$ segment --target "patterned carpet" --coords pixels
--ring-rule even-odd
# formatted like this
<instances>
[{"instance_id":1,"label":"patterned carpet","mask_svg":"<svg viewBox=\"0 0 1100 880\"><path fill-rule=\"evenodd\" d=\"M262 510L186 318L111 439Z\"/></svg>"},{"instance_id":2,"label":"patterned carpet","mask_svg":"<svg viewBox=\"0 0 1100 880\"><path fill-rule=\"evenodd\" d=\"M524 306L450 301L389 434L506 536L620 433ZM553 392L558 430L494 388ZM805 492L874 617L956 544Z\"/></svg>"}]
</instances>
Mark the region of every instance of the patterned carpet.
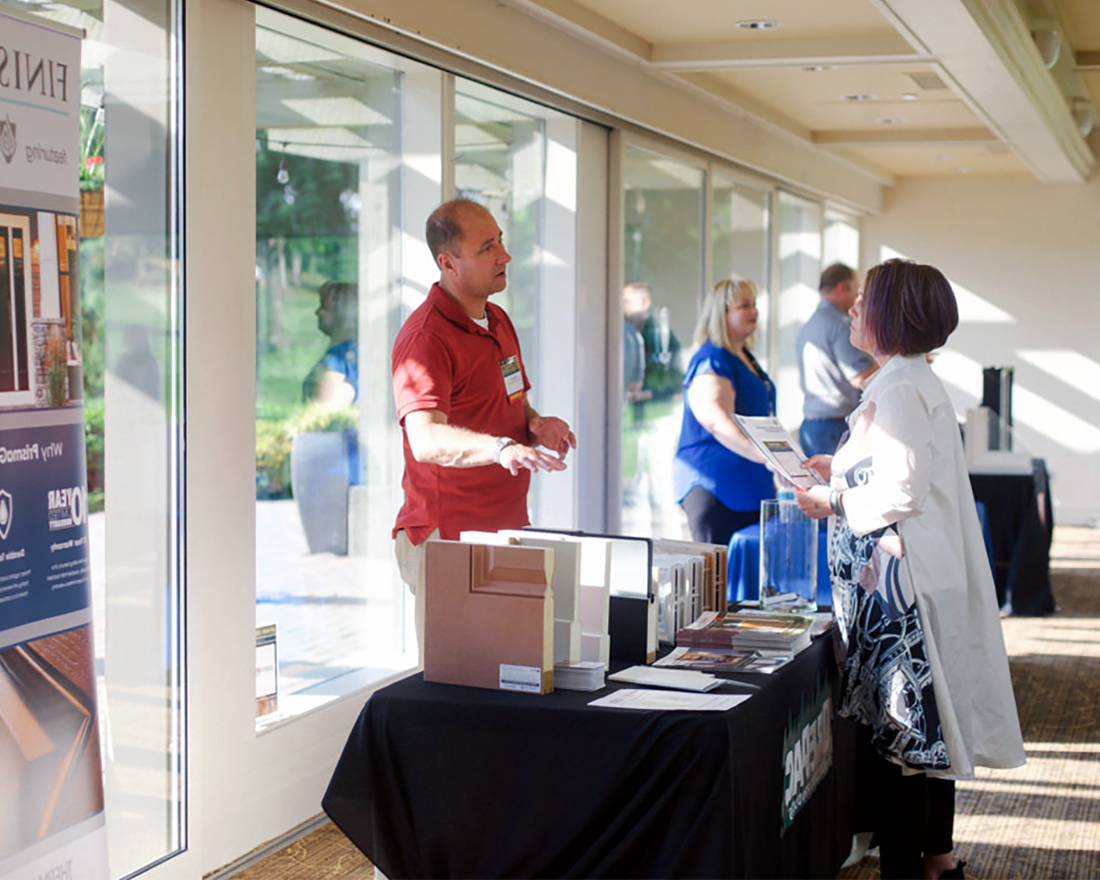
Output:
<instances>
[{"instance_id":1,"label":"patterned carpet","mask_svg":"<svg viewBox=\"0 0 1100 880\"><path fill-rule=\"evenodd\" d=\"M977 779L957 786L956 855L967 860L966 876L980 880L1100 877L1100 529L1057 527L1052 551L1051 576L1058 612L1047 618L1005 618L1004 629L1028 759L1025 767L1008 771L980 770ZM367 880L374 877L373 866L329 823L276 853L234 875L235 880ZM837 875L845 880L871 880L879 877L877 850L873 850L860 861Z\"/></svg>"}]
</instances>

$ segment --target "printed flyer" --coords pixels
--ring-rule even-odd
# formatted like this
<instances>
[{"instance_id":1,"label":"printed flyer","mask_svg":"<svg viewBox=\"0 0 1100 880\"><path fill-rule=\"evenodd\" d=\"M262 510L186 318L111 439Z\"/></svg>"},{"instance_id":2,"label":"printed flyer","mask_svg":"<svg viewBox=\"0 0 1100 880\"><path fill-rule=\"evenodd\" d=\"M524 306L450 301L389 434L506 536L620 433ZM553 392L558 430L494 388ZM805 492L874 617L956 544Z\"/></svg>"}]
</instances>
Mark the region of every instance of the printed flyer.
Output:
<instances>
[{"instance_id":1,"label":"printed flyer","mask_svg":"<svg viewBox=\"0 0 1100 880\"><path fill-rule=\"evenodd\" d=\"M108 876L92 633L81 358L78 205L80 34L26 14L0 10L0 781L0 878L102 878Z\"/></svg>"}]
</instances>

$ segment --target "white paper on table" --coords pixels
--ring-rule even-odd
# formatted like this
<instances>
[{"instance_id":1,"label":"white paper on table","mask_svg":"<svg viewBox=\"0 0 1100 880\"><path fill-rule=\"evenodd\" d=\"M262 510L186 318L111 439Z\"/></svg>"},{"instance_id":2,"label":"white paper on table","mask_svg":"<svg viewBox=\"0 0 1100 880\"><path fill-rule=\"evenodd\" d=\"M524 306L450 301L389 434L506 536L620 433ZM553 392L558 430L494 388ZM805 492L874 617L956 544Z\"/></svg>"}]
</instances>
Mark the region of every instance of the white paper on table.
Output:
<instances>
[{"instance_id":1,"label":"white paper on table","mask_svg":"<svg viewBox=\"0 0 1100 880\"><path fill-rule=\"evenodd\" d=\"M691 692L633 689L622 689L588 703L589 706L643 710L670 711L674 710L691 711L726 711L749 699L752 694L724 695L689 693Z\"/></svg>"}]
</instances>

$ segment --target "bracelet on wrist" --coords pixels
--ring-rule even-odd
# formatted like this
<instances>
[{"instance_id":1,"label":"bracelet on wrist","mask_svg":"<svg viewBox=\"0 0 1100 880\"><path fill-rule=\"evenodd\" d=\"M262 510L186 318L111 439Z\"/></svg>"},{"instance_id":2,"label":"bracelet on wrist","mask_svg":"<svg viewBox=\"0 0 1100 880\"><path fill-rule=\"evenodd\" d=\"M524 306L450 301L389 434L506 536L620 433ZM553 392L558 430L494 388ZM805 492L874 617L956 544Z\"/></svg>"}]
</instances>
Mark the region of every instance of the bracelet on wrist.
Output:
<instances>
[{"instance_id":1,"label":"bracelet on wrist","mask_svg":"<svg viewBox=\"0 0 1100 880\"><path fill-rule=\"evenodd\" d=\"M841 501L842 490L834 488L830 490L829 499L829 505L834 515L839 516L843 516L843 511Z\"/></svg>"}]
</instances>

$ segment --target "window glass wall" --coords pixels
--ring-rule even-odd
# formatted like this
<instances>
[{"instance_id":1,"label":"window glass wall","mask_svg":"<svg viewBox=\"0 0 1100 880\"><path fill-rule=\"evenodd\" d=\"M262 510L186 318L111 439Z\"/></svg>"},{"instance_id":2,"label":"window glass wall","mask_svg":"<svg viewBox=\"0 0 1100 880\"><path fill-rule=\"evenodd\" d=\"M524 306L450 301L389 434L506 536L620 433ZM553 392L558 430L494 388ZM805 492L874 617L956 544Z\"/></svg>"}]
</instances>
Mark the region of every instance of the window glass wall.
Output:
<instances>
[{"instance_id":1,"label":"window glass wall","mask_svg":"<svg viewBox=\"0 0 1100 880\"><path fill-rule=\"evenodd\" d=\"M532 386L530 398L537 411L572 419L576 335L573 331L575 287L575 250L578 120L556 111L466 79L455 78L455 195L482 203L492 213L502 231L510 256L507 288L493 299L508 312L519 337L526 372ZM550 526L572 526L574 519L569 477L536 475L531 484L528 506L532 523ZM546 289L554 290L552 301L543 296Z\"/></svg>"},{"instance_id":2,"label":"window glass wall","mask_svg":"<svg viewBox=\"0 0 1100 880\"><path fill-rule=\"evenodd\" d=\"M403 74L396 59L363 44L281 14L258 7L256 34L256 537L258 638L276 645L258 658L268 674L257 680L257 712L262 722L297 713L415 664L415 647L405 639L405 592L397 576L389 536L398 499L394 465L402 443L390 396L389 352L400 315L399 278Z\"/></svg>"},{"instance_id":3,"label":"window glass wall","mask_svg":"<svg viewBox=\"0 0 1100 880\"><path fill-rule=\"evenodd\" d=\"M860 236L858 219L849 214L834 209L826 208L824 214L823 247L823 268L838 262L849 266L858 272L860 268Z\"/></svg>"},{"instance_id":4,"label":"window glass wall","mask_svg":"<svg viewBox=\"0 0 1100 880\"><path fill-rule=\"evenodd\" d=\"M771 192L744 184L719 171L712 174L713 205L712 212L712 283L735 276L750 279L757 285L759 320L752 344L754 354L766 370L768 365L770 316L771 234Z\"/></svg>"},{"instance_id":5,"label":"window glass wall","mask_svg":"<svg viewBox=\"0 0 1100 880\"><path fill-rule=\"evenodd\" d=\"M544 236L543 190L546 152L545 125L535 105L465 79L455 80L455 196L478 201L492 213L503 233L505 245L513 260L508 266L508 286L493 301L508 312L518 334L531 384L537 385L537 377L529 374L537 359L536 312L541 292L541 246Z\"/></svg>"},{"instance_id":6,"label":"window glass wall","mask_svg":"<svg viewBox=\"0 0 1100 880\"><path fill-rule=\"evenodd\" d=\"M79 293L79 314L63 296L58 316L68 340L68 400L84 404L94 637L110 866L114 876L127 876L185 847L184 668L181 645L182 328L179 262L177 114L179 96L176 6L168 0L28 3L0 0L1 4L86 31L82 46L79 172L80 199L78 265L68 251L68 290ZM34 302L29 319L38 320L42 303Z\"/></svg>"},{"instance_id":7,"label":"window glass wall","mask_svg":"<svg viewBox=\"0 0 1100 880\"><path fill-rule=\"evenodd\" d=\"M506 289L495 296L493 301L508 312L518 335L527 375L534 389L540 387L538 315L542 289L541 247L544 237L545 123L535 105L459 77L455 84L455 196L482 203L495 218L503 234L505 246L511 256ZM531 495L537 493L541 480L532 480Z\"/></svg>"},{"instance_id":8,"label":"window glass wall","mask_svg":"<svg viewBox=\"0 0 1100 880\"><path fill-rule=\"evenodd\" d=\"M390 352L402 320L420 304L438 273L422 237L425 218L446 197L442 177L444 143L453 143L454 194L485 204L499 222L511 256L508 288L493 300L508 310L518 332L536 404L568 383L571 401L572 375L543 376L542 353L560 342L559 355L569 358L574 335L541 315L550 253L575 236L576 221L547 223L549 192L555 187L576 188L576 161L563 172L554 147L578 125L575 120L486 86L446 74L273 11L257 7L256 252L256 482L257 638L276 640L263 654L273 673L257 681L259 725L298 713L416 664L410 598L397 573L390 534L401 496L402 438L392 404ZM571 315L572 284L556 286L555 318ZM541 479L532 481L532 519L554 525L571 525L572 510L554 523L538 516ZM453 100L453 131L442 131L443 107ZM557 509L571 502L568 493L551 501Z\"/></svg>"},{"instance_id":9,"label":"window glass wall","mask_svg":"<svg viewBox=\"0 0 1100 880\"><path fill-rule=\"evenodd\" d=\"M770 373L777 386L777 414L789 431L795 432L802 419L802 400L795 343L799 328L813 313L819 300L818 285L822 268L822 205L786 191L780 191L778 197L778 306L775 318L777 347L773 355L774 365Z\"/></svg>"},{"instance_id":10,"label":"window glass wall","mask_svg":"<svg viewBox=\"0 0 1100 880\"><path fill-rule=\"evenodd\" d=\"M681 382L693 345L692 340L704 286L704 196L705 174L702 169L628 144L624 149L624 289L621 297L624 313L624 367L622 455L623 531L628 534L679 537L687 535L686 522L672 489L672 465L681 426L683 399Z\"/></svg>"}]
</instances>

